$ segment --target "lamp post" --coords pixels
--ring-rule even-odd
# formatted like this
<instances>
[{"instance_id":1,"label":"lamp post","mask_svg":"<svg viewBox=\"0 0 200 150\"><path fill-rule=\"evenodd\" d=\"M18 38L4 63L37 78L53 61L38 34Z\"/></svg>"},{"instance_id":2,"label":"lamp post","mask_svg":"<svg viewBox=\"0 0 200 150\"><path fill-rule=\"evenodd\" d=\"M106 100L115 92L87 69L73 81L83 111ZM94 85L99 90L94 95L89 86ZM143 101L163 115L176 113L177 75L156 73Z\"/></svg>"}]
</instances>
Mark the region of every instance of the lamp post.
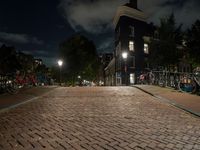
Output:
<instances>
[{"instance_id":1,"label":"lamp post","mask_svg":"<svg viewBox=\"0 0 200 150\"><path fill-rule=\"evenodd\" d=\"M78 78L79 86L82 86L81 80L81 76L80 75L76 78Z\"/></svg>"},{"instance_id":2,"label":"lamp post","mask_svg":"<svg viewBox=\"0 0 200 150\"><path fill-rule=\"evenodd\" d=\"M127 80L127 63L128 53L127 52L123 52L122 55L122 57L125 63L124 69L125 73L125 81L126 87L128 85Z\"/></svg>"},{"instance_id":3,"label":"lamp post","mask_svg":"<svg viewBox=\"0 0 200 150\"><path fill-rule=\"evenodd\" d=\"M61 74L61 68L62 70L63 61L62 60L58 60L58 62L57 62L60 69L60 86L61 84L62 79Z\"/></svg>"}]
</instances>

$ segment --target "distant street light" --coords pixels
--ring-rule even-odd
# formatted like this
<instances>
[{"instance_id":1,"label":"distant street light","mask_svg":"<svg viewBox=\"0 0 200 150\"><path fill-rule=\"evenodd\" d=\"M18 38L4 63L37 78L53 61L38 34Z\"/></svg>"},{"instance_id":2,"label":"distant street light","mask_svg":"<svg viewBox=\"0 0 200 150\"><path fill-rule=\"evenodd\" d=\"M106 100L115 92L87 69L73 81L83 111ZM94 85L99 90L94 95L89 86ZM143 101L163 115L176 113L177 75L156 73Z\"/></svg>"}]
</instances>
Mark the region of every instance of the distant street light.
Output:
<instances>
[{"instance_id":1,"label":"distant street light","mask_svg":"<svg viewBox=\"0 0 200 150\"><path fill-rule=\"evenodd\" d=\"M60 68L61 66L62 68L63 62L62 60L58 60L58 64Z\"/></svg>"},{"instance_id":2,"label":"distant street light","mask_svg":"<svg viewBox=\"0 0 200 150\"><path fill-rule=\"evenodd\" d=\"M123 52L122 55L123 60L124 58L125 64L124 70L125 72L125 81L126 87L128 85L127 80L127 63L128 53L127 52Z\"/></svg>"},{"instance_id":3,"label":"distant street light","mask_svg":"<svg viewBox=\"0 0 200 150\"><path fill-rule=\"evenodd\" d=\"M62 60L58 60L58 62L57 62L60 69L60 86L62 81L61 71L63 63L63 61Z\"/></svg>"},{"instance_id":4,"label":"distant street light","mask_svg":"<svg viewBox=\"0 0 200 150\"><path fill-rule=\"evenodd\" d=\"M82 86L82 82L81 77L79 74L77 78L78 78L79 87L80 86Z\"/></svg>"}]
</instances>

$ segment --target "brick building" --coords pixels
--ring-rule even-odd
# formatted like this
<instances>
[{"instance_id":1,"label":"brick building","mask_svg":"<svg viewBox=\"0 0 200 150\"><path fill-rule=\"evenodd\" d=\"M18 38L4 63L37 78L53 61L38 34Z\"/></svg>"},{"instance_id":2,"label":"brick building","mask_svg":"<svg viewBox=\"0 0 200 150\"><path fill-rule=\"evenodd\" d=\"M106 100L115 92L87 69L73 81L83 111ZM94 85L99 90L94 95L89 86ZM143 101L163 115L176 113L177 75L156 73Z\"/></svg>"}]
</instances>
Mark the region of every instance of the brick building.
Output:
<instances>
[{"instance_id":1,"label":"brick building","mask_svg":"<svg viewBox=\"0 0 200 150\"><path fill-rule=\"evenodd\" d=\"M134 84L137 82L137 78L139 75L144 69L144 68L148 67L147 61L149 52L148 47L148 37L154 32L151 30L153 25L149 24L146 21L147 17L139 8L138 10L137 0L130 0L129 3L119 7L114 18L113 25L114 23L115 31L115 46L114 55L113 59L107 67L105 71L113 73L112 76L111 74L114 85L127 85ZM127 59L123 59L122 57L122 53L126 52L128 55ZM114 72L113 72L113 68L114 68Z\"/></svg>"}]
</instances>

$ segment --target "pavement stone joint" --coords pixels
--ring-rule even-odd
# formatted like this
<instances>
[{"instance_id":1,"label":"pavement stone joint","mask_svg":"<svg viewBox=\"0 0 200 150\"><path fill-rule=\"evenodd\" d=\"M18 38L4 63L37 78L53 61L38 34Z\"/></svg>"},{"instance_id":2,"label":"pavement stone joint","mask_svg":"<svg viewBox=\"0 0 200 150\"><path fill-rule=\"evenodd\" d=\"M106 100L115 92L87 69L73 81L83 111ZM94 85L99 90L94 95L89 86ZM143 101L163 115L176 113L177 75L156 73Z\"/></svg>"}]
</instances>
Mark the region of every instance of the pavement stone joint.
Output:
<instances>
[{"instance_id":1,"label":"pavement stone joint","mask_svg":"<svg viewBox=\"0 0 200 150\"><path fill-rule=\"evenodd\" d=\"M78 88L58 88L43 96L35 100L19 106L8 111L0 113L0 150L24 150L39 149L74 150L130 150L134 149L139 150L170 150L174 149L181 150L200 150L200 119L190 114L165 103L159 101L155 98L133 87L108 87Z\"/></svg>"}]
</instances>

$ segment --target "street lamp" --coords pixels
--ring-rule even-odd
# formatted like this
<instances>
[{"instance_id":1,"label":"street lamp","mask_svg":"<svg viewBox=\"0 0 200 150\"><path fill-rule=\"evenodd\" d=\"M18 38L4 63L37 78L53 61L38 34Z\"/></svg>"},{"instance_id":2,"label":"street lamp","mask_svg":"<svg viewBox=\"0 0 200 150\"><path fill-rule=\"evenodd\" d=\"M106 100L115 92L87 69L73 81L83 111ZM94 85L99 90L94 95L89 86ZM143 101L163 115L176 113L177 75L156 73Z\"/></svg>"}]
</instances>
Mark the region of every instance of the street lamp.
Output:
<instances>
[{"instance_id":1,"label":"street lamp","mask_svg":"<svg viewBox=\"0 0 200 150\"><path fill-rule=\"evenodd\" d=\"M124 58L125 64L124 70L125 72L125 81L126 87L128 85L127 80L127 63L128 53L127 52L123 52L122 55L123 60Z\"/></svg>"},{"instance_id":2,"label":"street lamp","mask_svg":"<svg viewBox=\"0 0 200 150\"><path fill-rule=\"evenodd\" d=\"M63 61L62 60L58 60L58 62L57 62L60 69L60 86L61 84L61 79L62 81L61 76L61 71L63 63Z\"/></svg>"},{"instance_id":3,"label":"street lamp","mask_svg":"<svg viewBox=\"0 0 200 150\"><path fill-rule=\"evenodd\" d=\"M81 81L82 83L81 76L79 74L77 78L78 78L78 79L79 86L83 86L82 85Z\"/></svg>"},{"instance_id":4,"label":"street lamp","mask_svg":"<svg viewBox=\"0 0 200 150\"><path fill-rule=\"evenodd\" d=\"M127 59L128 55L128 53L127 52L123 52L122 55L122 57L125 61Z\"/></svg>"}]
</instances>

